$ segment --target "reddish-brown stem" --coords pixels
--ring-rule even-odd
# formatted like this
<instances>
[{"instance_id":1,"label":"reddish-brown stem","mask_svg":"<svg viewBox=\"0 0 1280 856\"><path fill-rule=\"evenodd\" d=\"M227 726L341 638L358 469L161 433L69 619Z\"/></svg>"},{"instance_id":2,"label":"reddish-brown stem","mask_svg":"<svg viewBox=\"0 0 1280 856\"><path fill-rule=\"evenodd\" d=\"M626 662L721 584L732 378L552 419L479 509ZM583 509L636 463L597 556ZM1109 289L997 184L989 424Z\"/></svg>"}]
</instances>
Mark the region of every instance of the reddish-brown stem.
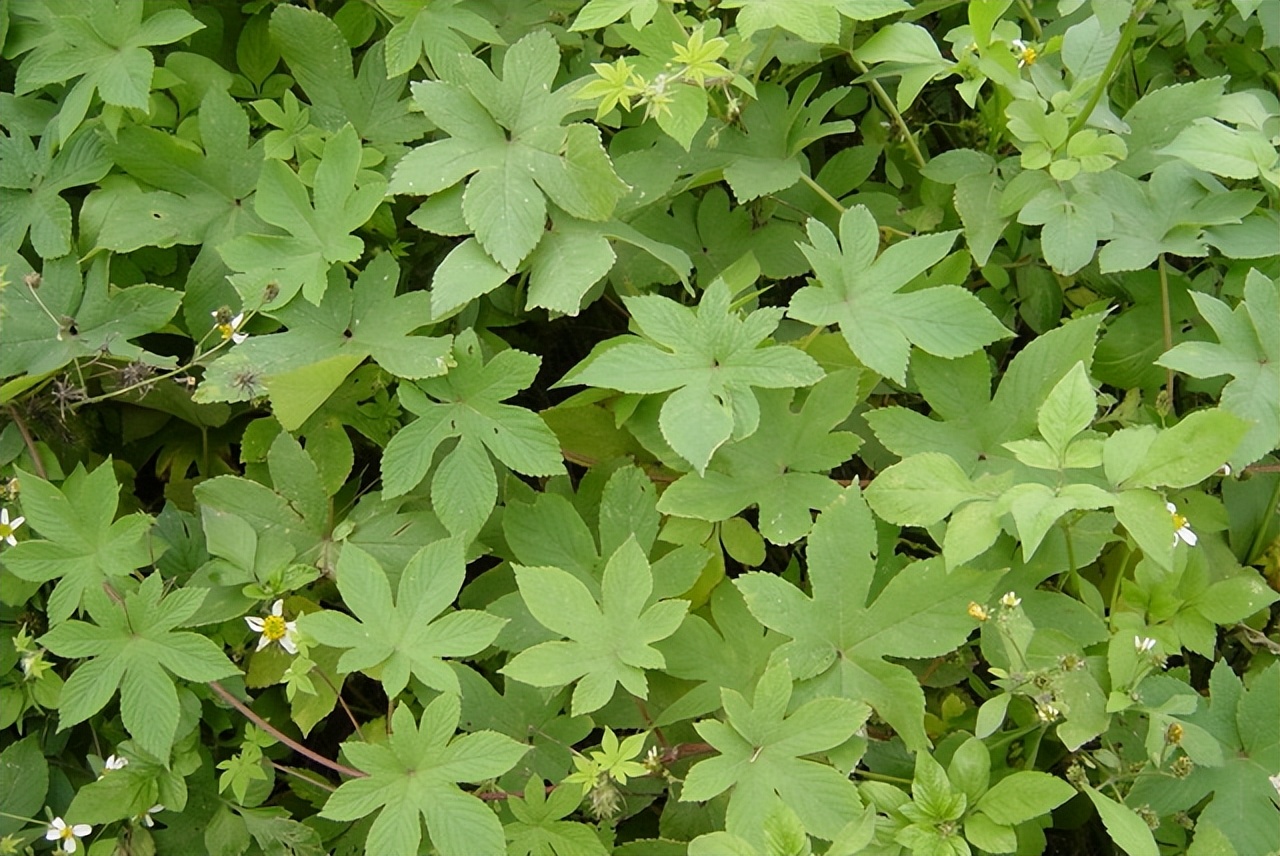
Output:
<instances>
[{"instance_id":1,"label":"reddish-brown stem","mask_svg":"<svg viewBox=\"0 0 1280 856\"><path fill-rule=\"evenodd\" d=\"M365 773L324 757L284 734L265 720L233 695L217 681L212 681L207 684L214 692L262 730L271 735L274 739L313 761L336 772L355 778L367 777Z\"/></svg>"}]
</instances>

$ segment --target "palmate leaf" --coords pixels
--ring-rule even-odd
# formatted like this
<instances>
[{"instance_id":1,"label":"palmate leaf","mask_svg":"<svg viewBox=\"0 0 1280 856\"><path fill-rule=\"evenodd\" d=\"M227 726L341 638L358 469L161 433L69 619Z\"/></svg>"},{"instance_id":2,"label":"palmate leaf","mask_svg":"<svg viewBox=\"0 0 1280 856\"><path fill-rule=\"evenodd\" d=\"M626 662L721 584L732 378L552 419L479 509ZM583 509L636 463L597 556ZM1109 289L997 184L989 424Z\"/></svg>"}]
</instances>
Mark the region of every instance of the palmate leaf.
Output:
<instances>
[{"instance_id":1,"label":"palmate leaf","mask_svg":"<svg viewBox=\"0 0 1280 856\"><path fill-rule=\"evenodd\" d=\"M1164 771L1148 770L1138 777L1126 801L1133 806L1147 804L1162 816L1193 807L1212 793L1212 798L1199 815L1199 823L1218 827L1239 854L1273 852L1275 845L1276 791L1272 778L1280 768L1280 667L1275 664L1255 675L1247 688L1224 661L1216 663L1209 680L1210 700L1185 720L1208 732L1221 744L1223 764L1197 764L1186 778L1173 778Z\"/></svg>"},{"instance_id":2,"label":"palmate leaf","mask_svg":"<svg viewBox=\"0 0 1280 856\"><path fill-rule=\"evenodd\" d=\"M299 628L322 644L347 650L337 664L341 672L367 671L379 677L389 697L393 699L406 687L411 674L427 685L442 692L459 694L458 680L442 658L472 656L491 644L506 620L477 610L446 611L456 598L466 574L462 543L450 538L423 547L402 571L394 604L387 574L371 556L351 544L345 545L336 567L339 593L356 618L331 610L308 614L299 620Z\"/></svg>"},{"instance_id":3,"label":"palmate leaf","mask_svg":"<svg viewBox=\"0 0 1280 856\"><path fill-rule=\"evenodd\" d=\"M909 748L919 750L929 746L923 727L924 695L915 677L906 667L885 661L884 657L917 658L943 656L962 644L976 624L965 612L969 601L983 602L999 576L959 567L948 572L940 558L912 563L901 569L871 602L867 602L876 569L876 538L874 521L856 485L852 485L819 517L807 542L808 574L813 594L811 598L780 577L762 572L747 573L735 580L751 611L762 624L793 639L774 651L773 661L788 660L808 695L841 697L869 703L901 736Z\"/></svg>"},{"instance_id":4,"label":"palmate leaf","mask_svg":"<svg viewBox=\"0 0 1280 856\"><path fill-rule=\"evenodd\" d=\"M547 794L543 780L535 774L526 784L523 798L513 798L507 801L507 806L517 820L505 826L505 833L510 843L508 853L512 856L607 856L607 851L595 830L586 824L563 820L577 809L581 800L581 794L573 787L560 787Z\"/></svg>"},{"instance_id":5,"label":"palmate leaf","mask_svg":"<svg viewBox=\"0 0 1280 856\"><path fill-rule=\"evenodd\" d=\"M761 406L761 428L749 438L722 447L707 472L686 474L665 490L657 508L667 514L716 521L726 520L751 505L759 506L759 532L774 544L790 544L807 534L813 523L810 511L825 508L839 496L842 488L826 474L846 461L862 441L850 432L832 432L851 412L858 394L857 372L844 371L829 375L812 388L798 413L791 409L791 390L770 390L757 393Z\"/></svg>"},{"instance_id":6,"label":"palmate leaf","mask_svg":"<svg viewBox=\"0 0 1280 856\"><path fill-rule=\"evenodd\" d=\"M852 351L864 365L900 383L904 383L911 344L938 357L955 358L971 354L999 339L1013 336L974 295L957 285L944 285L903 293L901 288L947 255L958 232L948 232L908 238L878 254L879 233L875 219L864 206L855 206L841 215L839 243L827 227L813 218L808 225L810 244L801 246L816 275L813 284L799 290L792 298L788 313L791 317L816 325L838 324Z\"/></svg>"},{"instance_id":7,"label":"palmate leaf","mask_svg":"<svg viewBox=\"0 0 1280 856\"><path fill-rule=\"evenodd\" d=\"M396 856L418 856L421 839L421 824L424 819L432 845L444 856L468 856L505 853L505 836L499 818L481 800L457 787L458 782L477 783L500 776L516 764L529 747L489 730L455 737L460 714L459 696L446 692L427 705L419 722L415 722L409 705L399 705L391 718L391 732L384 745L354 741L342 744L344 753L356 767L370 775L343 783L329 798L319 815L333 820L354 821L378 811L365 843L365 852Z\"/></svg>"},{"instance_id":8,"label":"palmate leaf","mask_svg":"<svg viewBox=\"0 0 1280 856\"><path fill-rule=\"evenodd\" d=\"M264 162L253 204L260 219L283 230L287 235L242 235L218 246L224 260L238 274L231 278L246 306L261 306L264 286L273 281L279 289L270 306L284 306L301 290L306 299L317 306L325 293L329 268L335 263L357 261L364 249L363 241L351 233L366 223L386 195L386 181L360 173L361 147L359 138L352 126L345 126L326 142L311 193L298 175L280 160Z\"/></svg>"},{"instance_id":9,"label":"palmate leaf","mask_svg":"<svg viewBox=\"0 0 1280 856\"><path fill-rule=\"evenodd\" d=\"M99 182L111 168L99 134L87 130L76 134L54 154L56 135L50 127L41 138L37 148L21 130L14 129L8 136L0 135L0 253L8 254L19 249L29 230L32 246L40 257L47 259L63 256L71 252L72 214L70 206L59 194L70 188Z\"/></svg>"},{"instance_id":10,"label":"palmate leaf","mask_svg":"<svg viewBox=\"0 0 1280 856\"><path fill-rule=\"evenodd\" d=\"M1229 462L1237 471L1280 445L1280 397L1275 393L1280 387L1280 282L1272 281L1255 269L1248 272L1243 299L1233 310L1218 299L1200 292L1191 292L1197 307L1219 339L1219 344L1207 342L1184 342L1166 353L1157 361L1160 365L1197 377L1233 376L1222 391L1220 407L1253 423Z\"/></svg>"},{"instance_id":11,"label":"palmate leaf","mask_svg":"<svg viewBox=\"0 0 1280 856\"><path fill-rule=\"evenodd\" d=\"M563 118L577 107L567 90L550 90L559 64L559 51L549 33L541 31L526 36L508 50L503 61L503 77L499 81L484 63L466 53L442 72L442 80L414 84L414 98L428 118L450 136L417 148L398 163L390 189L397 194L436 194L469 177L463 197L463 216L483 250L506 271L513 272L541 239L547 214L547 200L577 218L598 221L607 219L628 188L616 175L594 127L580 123L562 125Z\"/></svg>"},{"instance_id":12,"label":"palmate leaf","mask_svg":"<svg viewBox=\"0 0 1280 856\"><path fill-rule=\"evenodd\" d=\"M758 31L778 27L816 44L836 43L840 40L841 17L864 21L877 19L909 8L905 0L724 0L721 4L724 8L739 9L735 24L742 37L748 38Z\"/></svg>"},{"instance_id":13,"label":"palmate leaf","mask_svg":"<svg viewBox=\"0 0 1280 856\"><path fill-rule=\"evenodd\" d=\"M285 332L251 337L211 364L195 396L197 401L249 401L255 391L236 381L247 373L259 379L272 401L275 414L285 429L295 430L317 410L367 356L389 371L401 378L425 378L444 374L452 363L452 338L412 335L434 321L426 292L395 294L401 270L389 252L376 256L359 276L353 288L330 284L319 307L301 300L269 313L288 328Z\"/></svg>"},{"instance_id":14,"label":"palmate leaf","mask_svg":"<svg viewBox=\"0 0 1280 856\"><path fill-rule=\"evenodd\" d=\"M644 340L629 339L601 351L571 371L560 384L583 384L633 393L671 393L662 406L658 424L670 446L702 475L715 451L731 438L740 440L753 435L759 426L760 408L753 387L780 388L812 385L824 375L817 362L800 350L786 345L760 346L778 324L782 310L764 307L742 317L731 310L729 285L719 279L708 288L696 310L659 295L623 298Z\"/></svg>"},{"instance_id":15,"label":"palmate leaf","mask_svg":"<svg viewBox=\"0 0 1280 856\"><path fill-rule=\"evenodd\" d=\"M397 20L385 38L388 77L406 74L413 69L424 54L433 67L438 70L465 54L470 54L472 49L465 36L483 43L502 45L504 41L490 22L457 0L379 0L378 5Z\"/></svg>"},{"instance_id":16,"label":"palmate leaf","mask_svg":"<svg viewBox=\"0 0 1280 856\"><path fill-rule=\"evenodd\" d=\"M29 526L48 540L26 540L4 552L5 567L19 578L35 582L58 581L48 600L48 618L54 626L68 618L90 592L100 591L102 584L125 576L154 560L147 536L154 520L145 514L132 514L115 521L119 489L110 459L90 472L79 466L59 488L36 476L21 473L22 509Z\"/></svg>"},{"instance_id":17,"label":"palmate leaf","mask_svg":"<svg viewBox=\"0 0 1280 856\"><path fill-rule=\"evenodd\" d=\"M79 78L64 97L57 119L57 139L65 142L85 118L95 92L109 105L147 111L155 63L149 47L180 41L205 26L184 9L167 8L144 18L144 0L52 0L41 4L30 4L25 8L38 10L39 35L34 48L21 63L13 89L18 96L48 85Z\"/></svg>"},{"instance_id":18,"label":"palmate leaf","mask_svg":"<svg viewBox=\"0 0 1280 856\"><path fill-rule=\"evenodd\" d=\"M706 720L694 724L699 734L719 752L719 756L695 764L686 777L681 801L706 801L732 787L726 818L727 831L751 840L759 837L764 821L781 802L797 814L810 834L829 840L836 837L862 805L851 780L828 764L799 758L832 749L847 741L865 722L871 710L865 704L845 698L817 697L786 715L793 691L791 668L785 659L767 669L756 685L752 702L731 688L721 691L726 721Z\"/></svg>"},{"instance_id":19,"label":"palmate leaf","mask_svg":"<svg viewBox=\"0 0 1280 856\"><path fill-rule=\"evenodd\" d=\"M179 292L146 283L121 289L111 287L108 257L97 256L83 277L74 255L46 261L39 282L38 298L23 281L34 272L22 257L15 255L0 259L7 285L0 292L0 379L23 374L37 375L55 371L75 359L108 353L130 360L141 359L153 365L173 365L173 358L151 355L129 340L162 328L176 313L181 297Z\"/></svg>"},{"instance_id":20,"label":"palmate leaf","mask_svg":"<svg viewBox=\"0 0 1280 856\"><path fill-rule=\"evenodd\" d=\"M198 588L180 589L162 597L164 583L160 574L150 574L136 591L125 595L122 607L96 587L85 602L95 624L77 620L65 621L40 638L40 644L64 658L91 658L76 668L64 687L59 708L59 725L63 730L101 711L119 687L122 718L127 729L141 747L159 759L167 759L177 728L180 712L178 696L170 673L186 680L203 683L239 673L215 642L197 633L174 630L190 621L201 608L206 592Z\"/></svg>"},{"instance_id":21,"label":"palmate leaf","mask_svg":"<svg viewBox=\"0 0 1280 856\"><path fill-rule=\"evenodd\" d=\"M603 571L599 603L584 583L568 572L553 567L516 567L516 577L521 596L535 618L545 627L568 640L544 642L519 653L500 670L509 677L539 687L561 687L578 680L571 702L574 716L600 709L611 699L618 684L637 697L648 698L648 683L644 670L665 668L664 656L651 644L673 634L684 619L689 602L677 599L652 601L653 576L645 554L632 536L612 555Z\"/></svg>"},{"instance_id":22,"label":"palmate leaf","mask_svg":"<svg viewBox=\"0 0 1280 856\"><path fill-rule=\"evenodd\" d=\"M442 460L433 478L432 497L436 512L452 533L477 532L496 503L497 485L490 454L514 471L529 475L554 475L564 470L556 436L537 415L523 408L501 403L532 383L541 361L538 357L513 349L500 352L486 363L478 337L472 329L455 337L453 357L457 364L446 376L399 386L401 403L420 418L401 429L387 445L381 466L385 496L395 497L417 486L431 469L435 452L447 439L459 438L457 443Z\"/></svg>"}]
</instances>

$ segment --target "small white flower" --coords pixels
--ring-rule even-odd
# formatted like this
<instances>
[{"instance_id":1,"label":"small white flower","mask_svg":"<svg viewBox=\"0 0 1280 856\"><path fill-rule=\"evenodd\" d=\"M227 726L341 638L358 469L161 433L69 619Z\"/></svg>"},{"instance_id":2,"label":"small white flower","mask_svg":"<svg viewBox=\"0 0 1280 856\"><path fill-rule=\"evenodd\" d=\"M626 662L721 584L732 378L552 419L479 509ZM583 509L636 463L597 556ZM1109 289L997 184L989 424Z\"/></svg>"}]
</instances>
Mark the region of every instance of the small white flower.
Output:
<instances>
[{"instance_id":1,"label":"small white flower","mask_svg":"<svg viewBox=\"0 0 1280 856\"><path fill-rule=\"evenodd\" d=\"M1036 712L1039 719L1044 722L1052 722L1061 716L1061 711L1051 701L1043 701L1037 700L1035 703Z\"/></svg>"},{"instance_id":2,"label":"small white flower","mask_svg":"<svg viewBox=\"0 0 1280 856\"><path fill-rule=\"evenodd\" d=\"M1018 58L1018 67L1022 68L1026 66L1034 64L1038 58L1038 51L1034 45L1030 45L1020 39L1015 39L1009 44L1013 47Z\"/></svg>"},{"instance_id":3,"label":"small white flower","mask_svg":"<svg viewBox=\"0 0 1280 856\"><path fill-rule=\"evenodd\" d=\"M7 508L0 508L0 540L6 541L11 546L16 546L17 542L14 534L19 527L25 522L25 518L21 516L11 519Z\"/></svg>"},{"instance_id":4,"label":"small white flower","mask_svg":"<svg viewBox=\"0 0 1280 856\"><path fill-rule=\"evenodd\" d=\"M102 774L100 774L99 779L104 778L109 772L122 769L130 764L127 758L122 757L112 754L105 760Z\"/></svg>"},{"instance_id":5,"label":"small white flower","mask_svg":"<svg viewBox=\"0 0 1280 856\"><path fill-rule=\"evenodd\" d=\"M152 814L165 810L165 806L161 804L154 805L141 815L140 820L149 828L154 827L154 819L152 818Z\"/></svg>"},{"instance_id":6,"label":"small white flower","mask_svg":"<svg viewBox=\"0 0 1280 856\"><path fill-rule=\"evenodd\" d=\"M1175 531L1173 545L1176 547L1180 539L1189 546L1197 545L1198 538L1189 525L1187 518L1179 513L1176 506L1172 502L1167 502L1166 507L1172 518Z\"/></svg>"},{"instance_id":7,"label":"small white flower","mask_svg":"<svg viewBox=\"0 0 1280 856\"><path fill-rule=\"evenodd\" d=\"M1225 463L1218 469L1217 474L1224 477L1230 477L1233 471L1229 464Z\"/></svg>"},{"instance_id":8,"label":"small white flower","mask_svg":"<svg viewBox=\"0 0 1280 856\"><path fill-rule=\"evenodd\" d=\"M1142 637L1134 636L1134 643L1136 651L1140 654L1149 652L1153 650L1156 644L1156 639L1148 637Z\"/></svg>"},{"instance_id":9,"label":"small white flower","mask_svg":"<svg viewBox=\"0 0 1280 856\"><path fill-rule=\"evenodd\" d=\"M1005 608L1012 609L1018 607L1022 602L1020 597L1016 596L1015 592L1009 591L1002 596L1000 602Z\"/></svg>"},{"instance_id":10,"label":"small white flower","mask_svg":"<svg viewBox=\"0 0 1280 856\"><path fill-rule=\"evenodd\" d=\"M224 341L228 339L232 340L234 344L240 344L248 338L248 334L239 332L240 328L244 321L244 313L242 312L229 319L231 321L224 323L217 323L216 326ZM216 320L219 316L219 312L215 310L210 313Z\"/></svg>"},{"instance_id":11,"label":"small white flower","mask_svg":"<svg viewBox=\"0 0 1280 856\"><path fill-rule=\"evenodd\" d=\"M66 853L75 853L78 845L78 839L90 835L93 828L87 824L76 824L69 827L61 817L55 817L46 832L46 840L53 841L60 841L61 849Z\"/></svg>"},{"instance_id":12,"label":"small white flower","mask_svg":"<svg viewBox=\"0 0 1280 856\"><path fill-rule=\"evenodd\" d=\"M273 604L270 615L264 618L254 617L245 617L246 622L252 630L261 634L256 650L261 651L274 641L290 654L296 654L298 650L296 642L297 629L295 621L286 621L283 617L283 599L278 599Z\"/></svg>"}]
</instances>

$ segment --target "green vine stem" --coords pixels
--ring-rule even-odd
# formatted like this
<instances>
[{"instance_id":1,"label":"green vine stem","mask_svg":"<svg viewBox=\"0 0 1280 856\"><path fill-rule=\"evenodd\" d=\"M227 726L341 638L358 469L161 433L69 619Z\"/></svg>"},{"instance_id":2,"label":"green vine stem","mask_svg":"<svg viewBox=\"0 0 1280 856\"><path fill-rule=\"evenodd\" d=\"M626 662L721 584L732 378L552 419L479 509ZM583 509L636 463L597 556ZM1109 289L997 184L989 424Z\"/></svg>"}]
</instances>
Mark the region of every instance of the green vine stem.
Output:
<instances>
[{"instance_id":1,"label":"green vine stem","mask_svg":"<svg viewBox=\"0 0 1280 856\"><path fill-rule=\"evenodd\" d=\"M1106 91L1120 64L1131 48L1135 39L1138 24L1150 4L1144 0L1135 6L1125 25L1120 38L1107 63L1084 108L1072 121L1068 130L1068 138L1083 129L1092 113Z\"/></svg>"},{"instance_id":2,"label":"green vine stem","mask_svg":"<svg viewBox=\"0 0 1280 856\"><path fill-rule=\"evenodd\" d=\"M903 116L878 80L872 79L866 82L884 110L889 114L902 134L916 164L923 170L927 162L917 144L912 133ZM853 55L851 51L847 54L851 64L861 74L868 74L868 67Z\"/></svg>"}]
</instances>

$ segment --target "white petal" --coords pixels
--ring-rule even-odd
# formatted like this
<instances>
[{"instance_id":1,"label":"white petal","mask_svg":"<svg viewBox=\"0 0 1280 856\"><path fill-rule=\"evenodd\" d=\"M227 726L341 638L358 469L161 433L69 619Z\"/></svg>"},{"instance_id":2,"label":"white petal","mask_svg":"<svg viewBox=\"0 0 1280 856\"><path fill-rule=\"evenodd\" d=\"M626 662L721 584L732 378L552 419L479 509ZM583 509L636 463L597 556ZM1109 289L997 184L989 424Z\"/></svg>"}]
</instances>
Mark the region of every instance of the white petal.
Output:
<instances>
[{"instance_id":1,"label":"white petal","mask_svg":"<svg viewBox=\"0 0 1280 856\"><path fill-rule=\"evenodd\" d=\"M297 654L298 650L296 643L290 634L287 634L279 640L279 643L290 655Z\"/></svg>"},{"instance_id":2,"label":"white petal","mask_svg":"<svg viewBox=\"0 0 1280 856\"><path fill-rule=\"evenodd\" d=\"M245 341L249 337L248 334L242 333L233 333L231 337L234 344L239 344Z\"/></svg>"},{"instance_id":3,"label":"white petal","mask_svg":"<svg viewBox=\"0 0 1280 856\"><path fill-rule=\"evenodd\" d=\"M9 518L9 514L7 508L0 508L0 525L8 525L10 522Z\"/></svg>"},{"instance_id":4,"label":"white petal","mask_svg":"<svg viewBox=\"0 0 1280 856\"><path fill-rule=\"evenodd\" d=\"M1185 526L1177 531L1177 535L1186 543L1190 546L1196 546L1198 541L1198 537L1189 527Z\"/></svg>"},{"instance_id":5,"label":"white petal","mask_svg":"<svg viewBox=\"0 0 1280 856\"><path fill-rule=\"evenodd\" d=\"M25 522L25 517L19 516L11 521L9 525L15 530Z\"/></svg>"},{"instance_id":6,"label":"white petal","mask_svg":"<svg viewBox=\"0 0 1280 856\"><path fill-rule=\"evenodd\" d=\"M270 644L270 640L264 635L260 637L256 650L260 652Z\"/></svg>"},{"instance_id":7,"label":"white petal","mask_svg":"<svg viewBox=\"0 0 1280 856\"><path fill-rule=\"evenodd\" d=\"M283 599L278 599L272 604L271 614L277 616L283 616Z\"/></svg>"},{"instance_id":8,"label":"white petal","mask_svg":"<svg viewBox=\"0 0 1280 856\"><path fill-rule=\"evenodd\" d=\"M64 852L69 853L74 853L77 849L77 839L73 836L68 838L64 839L61 846Z\"/></svg>"},{"instance_id":9,"label":"white petal","mask_svg":"<svg viewBox=\"0 0 1280 856\"><path fill-rule=\"evenodd\" d=\"M1177 509L1176 505L1171 502L1166 502L1166 508L1170 514L1177 514Z\"/></svg>"},{"instance_id":10,"label":"white petal","mask_svg":"<svg viewBox=\"0 0 1280 856\"><path fill-rule=\"evenodd\" d=\"M17 544L16 538L11 534L6 536L4 540L11 546L16 546Z\"/></svg>"},{"instance_id":11,"label":"white petal","mask_svg":"<svg viewBox=\"0 0 1280 856\"><path fill-rule=\"evenodd\" d=\"M246 617L245 620L252 631L261 633L264 628L264 619L257 617Z\"/></svg>"},{"instance_id":12,"label":"white petal","mask_svg":"<svg viewBox=\"0 0 1280 856\"><path fill-rule=\"evenodd\" d=\"M77 824L72 829L74 836L83 837L90 835L92 831L92 827L87 824Z\"/></svg>"}]
</instances>

